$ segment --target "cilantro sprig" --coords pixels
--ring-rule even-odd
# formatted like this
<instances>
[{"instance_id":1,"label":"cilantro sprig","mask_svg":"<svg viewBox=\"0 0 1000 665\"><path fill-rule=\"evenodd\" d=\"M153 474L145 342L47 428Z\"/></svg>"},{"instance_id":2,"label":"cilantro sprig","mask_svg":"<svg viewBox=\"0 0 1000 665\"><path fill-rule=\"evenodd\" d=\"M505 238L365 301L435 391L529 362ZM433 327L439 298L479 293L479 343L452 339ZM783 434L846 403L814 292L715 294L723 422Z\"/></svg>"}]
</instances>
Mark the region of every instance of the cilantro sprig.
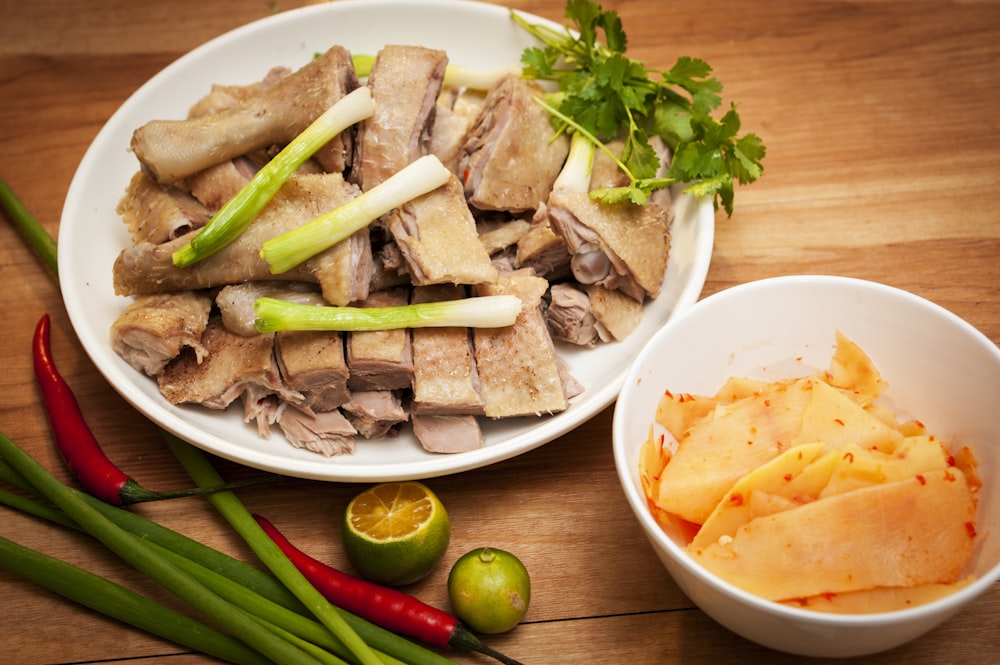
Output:
<instances>
[{"instance_id":1,"label":"cilantro sprig","mask_svg":"<svg viewBox=\"0 0 1000 665\"><path fill-rule=\"evenodd\" d=\"M652 191L678 183L685 183L685 192L700 197L711 197L716 208L721 205L730 217L733 211L735 183L750 184L762 175L765 146L755 133L740 135L741 122L734 103L718 119L712 115L722 104L722 86L705 60L681 56L669 70L653 70L626 55L628 40L618 13L589 0L567 0L565 16L573 22L573 29L557 30L545 25L533 24L512 11L513 19L543 44L525 49L521 56L523 77L556 82L559 89L542 100L560 130L580 132L610 154L604 143L622 136L625 147L615 160L629 179L629 185L595 191L591 195L610 203L626 201L645 205ZM655 135L662 138L673 154L669 168L661 176L659 157L649 141Z\"/></svg>"}]
</instances>

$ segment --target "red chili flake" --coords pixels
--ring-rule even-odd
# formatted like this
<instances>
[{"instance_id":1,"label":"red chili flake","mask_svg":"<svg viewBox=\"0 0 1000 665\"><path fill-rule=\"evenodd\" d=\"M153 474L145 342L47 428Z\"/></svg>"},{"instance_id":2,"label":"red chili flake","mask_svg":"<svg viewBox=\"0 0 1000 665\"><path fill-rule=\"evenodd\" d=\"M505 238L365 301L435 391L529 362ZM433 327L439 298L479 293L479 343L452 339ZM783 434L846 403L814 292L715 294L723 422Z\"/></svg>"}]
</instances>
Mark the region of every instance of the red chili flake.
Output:
<instances>
[{"instance_id":1,"label":"red chili flake","mask_svg":"<svg viewBox=\"0 0 1000 665\"><path fill-rule=\"evenodd\" d=\"M840 425L841 426L845 426L845 424L843 420L835 417L834 422Z\"/></svg>"},{"instance_id":2,"label":"red chili flake","mask_svg":"<svg viewBox=\"0 0 1000 665\"><path fill-rule=\"evenodd\" d=\"M927 482L925 476L921 475L923 474L918 474L916 477L917 481L922 485L926 485Z\"/></svg>"},{"instance_id":3,"label":"red chili flake","mask_svg":"<svg viewBox=\"0 0 1000 665\"><path fill-rule=\"evenodd\" d=\"M673 395L671 391L669 390L665 390L664 393L665 396L669 398L673 399Z\"/></svg>"},{"instance_id":4,"label":"red chili flake","mask_svg":"<svg viewBox=\"0 0 1000 665\"><path fill-rule=\"evenodd\" d=\"M842 458L850 463L853 463L854 459L853 453L849 452L847 452Z\"/></svg>"},{"instance_id":5,"label":"red chili flake","mask_svg":"<svg viewBox=\"0 0 1000 665\"><path fill-rule=\"evenodd\" d=\"M956 481L956 476L951 473L946 471L944 478L947 481L952 482Z\"/></svg>"},{"instance_id":6,"label":"red chili flake","mask_svg":"<svg viewBox=\"0 0 1000 665\"><path fill-rule=\"evenodd\" d=\"M764 401L764 405L767 407L769 407L771 406L771 402L769 399L765 399Z\"/></svg>"},{"instance_id":7,"label":"red chili flake","mask_svg":"<svg viewBox=\"0 0 1000 665\"><path fill-rule=\"evenodd\" d=\"M744 498L743 498L742 494L738 493L731 495L729 499L729 503L734 506L742 506L744 502Z\"/></svg>"},{"instance_id":8,"label":"red chili flake","mask_svg":"<svg viewBox=\"0 0 1000 665\"><path fill-rule=\"evenodd\" d=\"M754 441L749 439L747 441L747 445L753 445L754 443Z\"/></svg>"},{"instance_id":9,"label":"red chili flake","mask_svg":"<svg viewBox=\"0 0 1000 665\"><path fill-rule=\"evenodd\" d=\"M956 461L954 456L953 455L949 455L947 459L947 466L952 467L956 466Z\"/></svg>"},{"instance_id":10,"label":"red chili flake","mask_svg":"<svg viewBox=\"0 0 1000 665\"><path fill-rule=\"evenodd\" d=\"M786 473L783 477L786 482L791 481L793 477L794 476L790 473Z\"/></svg>"},{"instance_id":11,"label":"red chili flake","mask_svg":"<svg viewBox=\"0 0 1000 665\"><path fill-rule=\"evenodd\" d=\"M918 420L914 420L915 424L921 429L926 429L926 427L922 421Z\"/></svg>"},{"instance_id":12,"label":"red chili flake","mask_svg":"<svg viewBox=\"0 0 1000 665\"><path fill-rule=\"evenodd\" d=\"M973 522L966 522L965 525L966 530L970 538L973 539L977 536L977 533L975 525Z\"/></svg>"}]
</instances>

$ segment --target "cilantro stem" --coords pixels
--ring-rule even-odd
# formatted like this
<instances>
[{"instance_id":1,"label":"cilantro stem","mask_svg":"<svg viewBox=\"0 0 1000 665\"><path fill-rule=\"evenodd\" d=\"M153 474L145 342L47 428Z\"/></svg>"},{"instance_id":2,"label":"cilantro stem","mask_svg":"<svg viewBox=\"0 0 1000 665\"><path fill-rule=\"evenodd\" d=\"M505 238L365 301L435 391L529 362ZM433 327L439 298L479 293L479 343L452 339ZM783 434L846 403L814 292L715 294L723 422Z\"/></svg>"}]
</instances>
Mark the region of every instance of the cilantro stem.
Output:
<instances>
[{"instance_id":1,"label":"cilantro stem","mask_svg":"<svg viewBox=\"0 0 1000 665\"><path fill-rule=\"evenodd\" d=\"M719 120L710 115L721 103L722 84L711 75L712 68L701 59L681 56L669 70L652 69L626 55L627 38L618 14L588 0L567 0L565 14L576 26L561 31L542 24L533 24L512 10L511 18L542 45L524 49L521 57L523 77L554 82L559 86L558 103L545 106L553 115L553 124L561 128L568 124L599 142L620 138L625 141L620 159L613 158L630 180L628 186L610 188L590 193L594 198L610 203L627 200L640 205L647 202L652 191L684 182L687 195L712 198L714 208L723 207L731 217L733 211L734 183L748 184L762 176L765 147L756 134L739 135L740 123L734 104ZM673 153L665 176L661 176L661 159L649 140L657 135Z\"/></svg>"}]
</instances>

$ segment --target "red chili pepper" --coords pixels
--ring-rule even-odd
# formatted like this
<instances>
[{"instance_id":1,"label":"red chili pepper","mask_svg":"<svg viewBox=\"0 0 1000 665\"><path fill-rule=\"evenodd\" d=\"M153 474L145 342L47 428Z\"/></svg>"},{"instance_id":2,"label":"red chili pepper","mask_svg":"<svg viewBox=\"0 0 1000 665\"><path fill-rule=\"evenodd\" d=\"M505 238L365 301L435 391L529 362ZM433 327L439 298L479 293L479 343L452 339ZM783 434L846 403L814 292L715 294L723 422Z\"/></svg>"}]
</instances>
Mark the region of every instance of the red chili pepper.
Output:
<instances>
[{"instance_id":1,"label":"red chili pepper","mask_svg":"<svg viewBox=\"0 0 1000 665\"><path fill-rule=\"evenodd\" d=\"M438 647L466 649L485 654L507 665L521 665L516 661L485 645L455 617L401 591L364 580L338 570L311 557L293 545L270 521L259 515L254 515L255 520L310 583L332 604L393 632L421 640Z\"/></svg>"},{"instance_id":2,"label":"red chili pepper","mask_svg":"<svg viewBox=\"0 0 1000 665\"><path fill-rule=\"evenodd\" d=\"M108 503L120 506L149 501L199 495L256 484L273 478L256 479L209 488L196 488L168 491L154 491L146 489L116 466L104 453L99 443L87 424L74 394L57 369L51 354L49 317L46 313L38 322L33 339L33 365L57 448L65 464L88 492Z\"/></svg>"}]
</instances>

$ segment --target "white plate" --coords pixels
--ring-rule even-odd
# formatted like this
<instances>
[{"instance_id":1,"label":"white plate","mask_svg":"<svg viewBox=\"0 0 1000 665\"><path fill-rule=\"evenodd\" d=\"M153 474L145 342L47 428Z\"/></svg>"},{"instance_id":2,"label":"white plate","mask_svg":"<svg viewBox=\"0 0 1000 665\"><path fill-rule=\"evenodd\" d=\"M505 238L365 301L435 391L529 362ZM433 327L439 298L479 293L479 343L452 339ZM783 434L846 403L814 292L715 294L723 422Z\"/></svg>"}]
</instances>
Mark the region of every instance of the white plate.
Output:
<instances>
[{"instance_id":1,"label":"white plate","mask_svg":"<svg viewBox=\"0 0 1000 665\"><path fill-rule=\"evenodd\" d=\"M280 13L220 36L172 63L133 94L104 126L85 155L68 191L59 232L59 267L61 287L71 322L87 353L112 386L138 410L166 430L213 454L251 466L293 476L336 481L378 481L432 477L480 467L529 451L577 427L615 401L630 363L644 344L673 313L698 301L711 258L714 234L714 214L710 202L679 198L668 271L662 295L648 306L642 324L626 341L590 350L560 348L560 353L586 389L565 412L555 416L484 423L485 448L455 455L426 454L407 430L393 440L359 441L355 455L327 458L291 447L277 430L268 441L258 438L255 425L243 423L241 403L224 412L170 405L160 394L155 382L133 370L111 350L109 328L129 301L114 294L111 267L120 250L131 243L126 228L114 210L138 164L128 150L132 131L151 119L184 117L190 105L217 83L236 84L258 81L272 66L302 67L313 55L339 43L357 54L373 54L386 44L418 44L446 50L451 62L476 67L498 67L518 63L522 51L534 41L510 19L507 8L471 2L436 0L414 3L403 0L346 0Z\"/></svg>"}]
</instances>

